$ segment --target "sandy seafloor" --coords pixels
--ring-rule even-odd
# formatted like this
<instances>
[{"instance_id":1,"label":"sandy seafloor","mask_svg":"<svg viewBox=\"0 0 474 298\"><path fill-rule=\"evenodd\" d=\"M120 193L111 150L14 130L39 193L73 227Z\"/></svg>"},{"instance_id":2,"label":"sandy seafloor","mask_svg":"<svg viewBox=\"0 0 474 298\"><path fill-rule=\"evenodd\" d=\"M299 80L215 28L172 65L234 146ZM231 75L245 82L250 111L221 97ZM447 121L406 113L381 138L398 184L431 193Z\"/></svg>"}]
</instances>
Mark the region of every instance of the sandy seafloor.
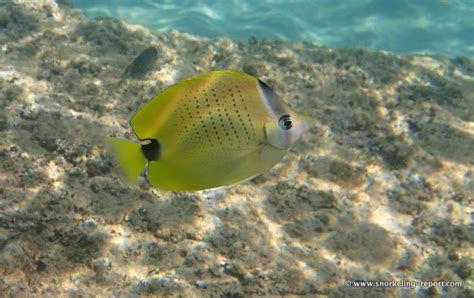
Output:
<instances>
[{"instance_id":1,"label":"sandy seafloor","mask_svg":"<svg viewBox=\"0 0 474 298\"><path fill-rule=\"evenodd\" d=\"M80 12L48 1L17 1L0 5L0 289L1 297L61 296L84 297L153 295L234 297L288 295L347 297L427 296L468 297L474 296L474 199L474 65L469 59L396 54L358 49L332 49L304 43L252 39L245 43L222 38L211 40L172 31L158 34L112 19L86 20ZM103 137L111 134L133 139L128 119L149 97L178 79L213 69L239 69L258 76L310 120L310 129L282 162L262 176L220 192L175 192L156 190L143 178L133 187L122 182L104 148ZM464 281L464 288L364 288L344 287L344 280ZM155 46L157 53L123 71L144 49Z\"/></svg>"}]
</instances>

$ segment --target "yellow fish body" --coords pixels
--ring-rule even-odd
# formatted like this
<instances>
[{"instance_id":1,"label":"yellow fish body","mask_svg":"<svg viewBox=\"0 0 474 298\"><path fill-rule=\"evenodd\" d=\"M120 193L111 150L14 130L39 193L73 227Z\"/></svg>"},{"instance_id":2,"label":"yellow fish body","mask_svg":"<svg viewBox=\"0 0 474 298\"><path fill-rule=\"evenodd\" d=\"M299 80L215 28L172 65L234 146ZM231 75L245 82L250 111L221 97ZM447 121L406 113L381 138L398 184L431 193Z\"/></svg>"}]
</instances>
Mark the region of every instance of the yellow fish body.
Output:
<instances>
[{"instance_id":1,"label":"yellow fish body","mask_svg":"<svg viewBox=\"0 0 474 298\"><path fill-rule=\"evenodd\" d=\"M207 72L183 80L165 89L153 97L131 118L130 123L140 143L110 137L118 162L130 182L134 181L147 164L147 178L156 187L171 190L199 190L234 184L238 182L258 175L271 168L283 158L292 144L298 140L305 128L304 121L261 80L242 72L225 70Z\"/></svg>"}]
</instances>

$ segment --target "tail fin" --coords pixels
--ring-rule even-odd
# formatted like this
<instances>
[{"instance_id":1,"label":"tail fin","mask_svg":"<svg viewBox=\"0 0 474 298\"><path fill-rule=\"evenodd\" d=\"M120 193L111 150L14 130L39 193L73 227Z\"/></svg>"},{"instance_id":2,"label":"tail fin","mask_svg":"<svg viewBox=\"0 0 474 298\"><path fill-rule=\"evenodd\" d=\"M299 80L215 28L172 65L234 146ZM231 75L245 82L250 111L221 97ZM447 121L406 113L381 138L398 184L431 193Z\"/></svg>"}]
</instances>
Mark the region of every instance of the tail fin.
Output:
<instances>
[{"instance_id":1,"label":"tail fin","mask_svg":"<svg viewBox=\"0 0 474 298\"><path fill-rule=\"evenodd\" d=\"M129 184L133 184L140 173L146 165L147 161L143 153L142 153L140 145L137 143L123 139L112 137L107 137L107 141L111 146L113 152L115 156L115 159L126 178Z\"/></svg>"}]
</instances>

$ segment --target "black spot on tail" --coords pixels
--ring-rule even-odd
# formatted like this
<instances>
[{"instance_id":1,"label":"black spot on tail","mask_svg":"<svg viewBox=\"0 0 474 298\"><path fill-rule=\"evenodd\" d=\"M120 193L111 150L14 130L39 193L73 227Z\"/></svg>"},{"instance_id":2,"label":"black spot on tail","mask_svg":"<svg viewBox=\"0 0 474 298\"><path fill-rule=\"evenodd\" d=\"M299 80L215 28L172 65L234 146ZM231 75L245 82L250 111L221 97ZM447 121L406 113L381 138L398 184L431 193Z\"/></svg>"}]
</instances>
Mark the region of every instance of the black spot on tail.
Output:
<instances>
[{"instance_id":1,"label":"black spot on tail","mask_svg":"<svg viewBox=\"0 0 474 298\"><path fill-rule=\"evenodd\" d=\"M157 139L146 139L141 142L146 142L145 144L141 143L141 149L144 155L148 161L158 160L160 156L160 150L161 146Z\"/></svg>"}]
</instances>

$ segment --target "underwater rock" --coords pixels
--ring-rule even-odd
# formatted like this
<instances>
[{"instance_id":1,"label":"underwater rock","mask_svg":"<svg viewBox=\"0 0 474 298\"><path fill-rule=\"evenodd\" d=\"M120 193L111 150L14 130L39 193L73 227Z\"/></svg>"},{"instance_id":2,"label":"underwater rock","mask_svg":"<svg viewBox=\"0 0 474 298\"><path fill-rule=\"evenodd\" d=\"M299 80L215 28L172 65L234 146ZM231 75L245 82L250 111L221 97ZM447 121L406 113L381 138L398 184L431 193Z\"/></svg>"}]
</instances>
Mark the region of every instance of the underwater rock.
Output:
<instances>
[{"instance_id":1,"label":"underwater rock","mask_svg":"<svg viewBox=\"0 0 474 298\"><path fill-rule=\"evenodd\" d=\"M169 241L176 242L192 236L191 235L196 232L193 226L195 222L200 216L201 208L195 197L192 195L183 194L176 197L150 203L146 203L131 211L127 216L125 220L135 229L139 231L149 231L154 233L157 237L165 239ZM176 218L180 218L179 222L176 222Z\"/></svg>"},{"instance_id":2,"label":"underwater rock","mask_svg":"<svg viewBox=\"0 0 474 298\"><path fill-rule=\"evenodd\" d=\"M64 254L68 260L75 262L86 263L90 261L91 259L100 255L100 249L105 239L105 235L101 233L90 233L86 231L76 230L66 230L60 229L55 231L55 233L50 240L52 241L60 243L63 247Z\"/></svg>"},{"instance_id":3,"label":"underwater rock","mask_svg":"<svg viewBox=\"0 0 474 298\"><path fill-rule=\"evenodd\" d=\"M102 156L97 157L92 159L88 159L86 163L87 173L89 177L100 176L105 176L111 172L113 167L112 161L108 158L103 156Z\"/></svg>"},{"instance_id":4,"label":"underwater rock","mask_svg":"<svg viewBox=\"0 0 474 298\"><path fill-rule=\"evenodd\" d=\"M310 174L321 179L325 179L342 185L346 187L356 187L361 185L365 180L364 171L362 167L355 168L348 164L342 161L332 160L328 158L322 157L316 158L307 158L301 161L304 170L305 170Z\"/></svg>"},{"instance_id":5,"label":"underwater rock","mask_svg":"<svg viewBox=\"0 0 474 298\"><path fill-rule=\"evenodd\" d=\"M277 183L275 190L277 190L269 196L265 203L267 216L277 221L284 221L315 211L328 208L334 208L337 203L336 197L332 193L318 190L311 189L305 185L301 185L301 186L289 184L285 181Z\"/></svg>"},{"instance_id":6,"label":"underwater rock","mask_svg":"<svg viewBox=\"0 0 474 298\"><path fill-rule=\"evenodd\" d=\"M158 277L156 278L148 278L141 280L135 289L137 293L144 294L155 294L160 293L165 294L169 294L173 292L177 292L181 290L181 286L175 281L171 278L167 277Z\"/></svg>"},{"instance_id":7,"label":"underwater rock","mask_svg":"<svg viewBox=\"0 0 474 298\"><path fill-rule=\"evenodd\" d=\"M348 230L334 232L327 240L328 248L339 252L352 260L357 260L372 263L379 263L386 262L388 258L392 257L396 246L396 243L391 239L386 230L372 224L361 224Z\"/></svg>"},{"instance_id":8,"label":"underwater rock","mask_svg":"<svg viewBox=\"0 0 474 298\"><path fill-rule=\"evenodd\" d=\"M125 54L129 52L131 47L129 45L130 41L140 37L140 35L129 31L121 21L112 18L104 17L99 17L95 19L79 26L75 34L83 39L87 43L96 48L100 53L104 54L105 52L110 50Z\"/></svg>"},{"instance_id":9,"label":"underwater rock","mask_svg":"<svg viewBox=\"0 0 474 298\"><path fill-rule=\"evenodd\" d=\"M291 223L285 224L283 228L287 234L294 238L298 238L304 241L309 240L318 235L324 235L330 228L330 222L331 218L325 214L320 216L312 216L301 219L298 219Z\"/></svg>"}]
</instances>

